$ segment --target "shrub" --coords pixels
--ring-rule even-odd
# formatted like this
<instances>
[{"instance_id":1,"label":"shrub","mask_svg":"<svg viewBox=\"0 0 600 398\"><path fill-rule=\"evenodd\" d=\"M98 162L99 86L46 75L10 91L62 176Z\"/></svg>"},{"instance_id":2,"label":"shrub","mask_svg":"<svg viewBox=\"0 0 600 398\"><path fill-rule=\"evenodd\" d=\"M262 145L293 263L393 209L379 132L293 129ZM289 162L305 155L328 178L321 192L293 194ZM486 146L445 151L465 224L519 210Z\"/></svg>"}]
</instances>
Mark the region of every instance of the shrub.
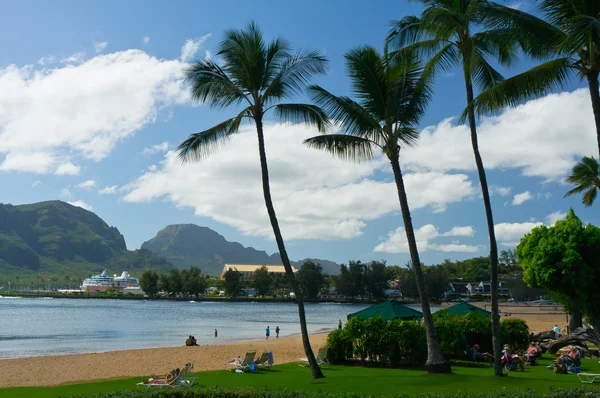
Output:
<instances>
[{"instance_id":1,"label":"shrub","mask_svg":"<svg viewBox=\"0 0 600 398\"><path fill-rule=\"evenodd\" d=\"M333 364L340 364L345 362L345 361L353 356L352 341L347 330L345 328L340 330L336 330L330 333L327 338L327 359Z\"/></svg>"},{"instance_id":2,"label":"shrub","mask_svg":"<svg viewBox=\"0 0 600 398\"><path fill-rule=\"evenodd\" d=\"M502 320L500 324L501 336L502 344L508 344L512 347L518 350L522 350L527 348L529 339L529 330L528 326L524 320L514 318Z\"/></svg>"}]
</instances>

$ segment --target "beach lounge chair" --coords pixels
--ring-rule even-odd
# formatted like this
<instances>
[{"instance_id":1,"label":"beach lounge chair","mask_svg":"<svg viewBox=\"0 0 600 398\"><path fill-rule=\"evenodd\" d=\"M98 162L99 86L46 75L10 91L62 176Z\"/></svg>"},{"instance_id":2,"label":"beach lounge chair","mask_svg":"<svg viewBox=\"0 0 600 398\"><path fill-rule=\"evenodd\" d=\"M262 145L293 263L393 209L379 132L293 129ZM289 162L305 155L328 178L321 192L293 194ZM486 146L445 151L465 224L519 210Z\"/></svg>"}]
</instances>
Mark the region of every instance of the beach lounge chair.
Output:
<instances>
[{"instance_id":1,"label":"beach lounge chair","mask_svg":"<svg viewBox=\"0 0 600 398\"><path fill-rule=\"evenodd\" d=\"M321 366L321 365L326 364L330 364L330 363L327 358L327 347L323 346L321 348L320 346L318 353L316 357L317 364ZM307 358L298 358L298 361L302 362L299 366L305 367L309 366L309 362Z\"/></svg>"},{"instance_id":2,"label":"beach lounge chair","mask_svg":"<svg viewBox=\"0 0 600 398\"><path fill-rule=\"evenodd\" d=\"M268 351L264 351L261 356L255 363L259 368L269 369L270 367L273 363L273 357L272 352Z\"/></svg>"},{"instance_id":3,"label":"beach lounge chair","mask_svg":"<svg viewBox=\"0 0 600 398\"><path fill-rule=\"evenodd\" d=\"M236 359L227 363L227 365L232 366L232 371L236 371L239 370L243 373L245 370L249 369L252 363L253 363L256 356L256 351L247 351L244 358L240 360Z\"/></svg>"},{"instance_id":4,"label":"beach lounge chair","mask_svg":"<svg viewBox=\"0 0 600 398\"><path fill-rule=\"evenodd\" d=\"M188 387L193 385L197 378L197 376L191 373L195 362L185 364L183 369L179 370L175 370L163 376L154 376L148 380L137 384L138 386L153 387Z\"/></svg>"},{"instance_id":5,"label":"beach lounge chair","mask_svg":"<svg viewBox=\"0 0 600 398\"><path fill-rule=\"evenodd\" d=\"M586 373L578 373L577 375L581 382L584 383L592 384L596 381L600 381L600 374Z\"/></svg>"}]
</instances>

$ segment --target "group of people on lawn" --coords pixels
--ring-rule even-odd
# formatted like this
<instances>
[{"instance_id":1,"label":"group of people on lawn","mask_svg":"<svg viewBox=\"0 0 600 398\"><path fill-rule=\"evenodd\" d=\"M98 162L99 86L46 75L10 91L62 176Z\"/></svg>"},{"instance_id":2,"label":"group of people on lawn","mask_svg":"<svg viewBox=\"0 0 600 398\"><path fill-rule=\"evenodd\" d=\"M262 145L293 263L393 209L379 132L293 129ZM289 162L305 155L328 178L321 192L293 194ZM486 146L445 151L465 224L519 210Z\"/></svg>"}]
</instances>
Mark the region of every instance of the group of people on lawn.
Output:
<instances>
[{"instance_id":1,"label":"group of people on lawn","mask_svg":"<svg viewBox=\"0 0 600 398\"><path fill-rule=\"evenodd\" d=\"M524 370L524 365L533 363L540 354L538 347L535 343L531 343L529 348L521 356L516 350L512 349L509 345L505 345L502 354L502 362L506 367L508 369L517 369ZM494 356L487 352L483 353L479 353L479 345L476 343L472 349L472 362L483 361L491 363L494 361Z\"/></svg>"}]
</instances>

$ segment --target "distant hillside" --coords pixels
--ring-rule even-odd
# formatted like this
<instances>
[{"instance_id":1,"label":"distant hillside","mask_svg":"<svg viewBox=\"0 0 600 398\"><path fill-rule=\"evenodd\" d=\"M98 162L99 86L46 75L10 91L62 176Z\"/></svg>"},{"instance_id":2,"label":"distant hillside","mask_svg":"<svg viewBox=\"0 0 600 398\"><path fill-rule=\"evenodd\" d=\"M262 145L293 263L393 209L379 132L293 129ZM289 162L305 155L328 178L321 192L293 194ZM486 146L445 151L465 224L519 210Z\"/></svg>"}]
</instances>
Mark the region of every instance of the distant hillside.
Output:
<instances>
[{"instance_id":1,"label":"distant hillside","mask_svg":"<svg viewBox=\"0 0 600 398\"><path fill-rule=\"evenodd\" d=\"M162 272L172 268L168 262L147 251L139 250L131 252L127 250L124 238L117 228L108 226L103 220L90 211L59 201L49 201L34 204L14 206L9 204L0 204L0 275L17 275L25 276L35 274L63 275L84 277L91 273L95 273L105 268L110 272L119 272L125 269L137 275L148 267Z\"/></svg>"},{"instance_id":2,"label":"distant hillside","mask_svg":"<svg viewBox=\"0 0 600 398\"><path fill-rule=\"evenodd\" d=\"M257 250L251 247L246 247L236 242L229 242L221 235L207 227L202 227L192 224L180 224L176 225L170 225L159 231L155 237L143 243L141 248L152 252L166 259L177 268L183 268L192 265L198 266L206 274L219 276L225 263L255 264L282 264L278 253L270 255L263 251ZM322 264L328 273L339 273L339 265L326 260L313 260ZM298 268L304 261L294 263Z\"/></svg>"}]
</instances>

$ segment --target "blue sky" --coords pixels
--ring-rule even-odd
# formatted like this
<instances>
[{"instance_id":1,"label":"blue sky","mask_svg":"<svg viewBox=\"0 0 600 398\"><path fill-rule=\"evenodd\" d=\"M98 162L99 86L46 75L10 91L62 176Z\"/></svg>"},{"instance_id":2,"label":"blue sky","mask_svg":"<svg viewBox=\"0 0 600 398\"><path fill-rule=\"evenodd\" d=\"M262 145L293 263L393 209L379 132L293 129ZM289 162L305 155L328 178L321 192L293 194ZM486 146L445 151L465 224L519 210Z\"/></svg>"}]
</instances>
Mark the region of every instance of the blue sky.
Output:
<instances>
[{"instance_id":1,"label":"blue sky","mask_svg":"<svg viewBox=\"0 0 600 398\"><path fill-rule=\"evenodd\" d=\"M231 112L190 104L180 76L188 60L214 55L224 29L244 27L250 19L255 19L268 39L280 35L298 47L321 48L330 60L330 74L314 81L337 94L351 94L343 60L344 52L363 43L381 47L391 20L420 12L420 5L401 1L211 2L120 2L4 1L0 24L0 155L0 202L19 204L59 198L89 208L123 233L130 249L137 248L169 223L192 223L210 227L231 240L271 252L275 251L258 184L255 137L250 128L243 129L237 141L202 164L181 166L171 151L190 133L205 129L228 117ZM347 164L301 146L302 139L317 134L305 127L271 124L267 128L267 147L273 181L273 193L291 258L319 257L336 261L384 259L400 266L408 261L398 207L388 166L381 158L369 164ZM536 223L550 223L572 206L584 222L600 223L596 211L582 208L577 198L562 199L567 187L561 182L572 163L596 148L589 96L582 83L574 79L562 94L550 96L481 120L481 146L493 195L494 216L502 248L509 248ZM485 218L466 128L448 120L461 112L465 104L463 83L457 70L436 80L436 96L422 121L423 139L417 148L407 150L402 159L422 260L427 263L485 255L488 249ZM535 64L523 59L503 74L508 77ZM530 10L529 2L512 4Z\"/></svg>"}]
</instances>

